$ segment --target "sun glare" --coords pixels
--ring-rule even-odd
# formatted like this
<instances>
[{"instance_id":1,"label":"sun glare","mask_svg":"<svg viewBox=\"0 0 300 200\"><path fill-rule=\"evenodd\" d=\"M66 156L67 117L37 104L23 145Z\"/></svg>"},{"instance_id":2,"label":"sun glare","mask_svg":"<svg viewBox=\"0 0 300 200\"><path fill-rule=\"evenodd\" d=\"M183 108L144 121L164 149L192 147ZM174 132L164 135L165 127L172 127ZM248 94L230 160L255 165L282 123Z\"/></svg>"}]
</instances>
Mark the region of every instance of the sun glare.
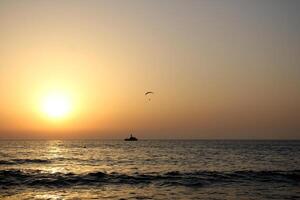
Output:
<instances>
[{"instance_id":1,"label":"sun glare","mask_svg":"<svg viewBox=\"0 0 300 200\"><path fill-rule=\"evenodd\" d=\"M56 93L51 94L47 95L43 101L42 109L45 114L49 117L55 119L66 117L70 112L71 108L71 104L70 100L67 96L67 95Z\"/></svg>"}]
</instances>

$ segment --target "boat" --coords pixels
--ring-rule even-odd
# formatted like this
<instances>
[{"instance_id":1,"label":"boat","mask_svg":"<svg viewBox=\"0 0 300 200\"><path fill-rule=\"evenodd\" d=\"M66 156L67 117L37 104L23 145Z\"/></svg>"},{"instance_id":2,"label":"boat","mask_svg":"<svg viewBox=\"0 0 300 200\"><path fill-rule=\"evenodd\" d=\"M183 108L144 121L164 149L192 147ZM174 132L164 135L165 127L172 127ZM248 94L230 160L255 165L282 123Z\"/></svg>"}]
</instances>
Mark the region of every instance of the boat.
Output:
<instances>
[{"instance_id":1,"label":"boat","mask_svg":"<svg viewBox=\"0 0 300 200\"><path fill-rule=\"evenodd\" d=\"M129 138L126 138L123 140L128 141L137 141L138 139L137 138L132 136L132 135L131 133Z\"/></svg>"}]
</instances>

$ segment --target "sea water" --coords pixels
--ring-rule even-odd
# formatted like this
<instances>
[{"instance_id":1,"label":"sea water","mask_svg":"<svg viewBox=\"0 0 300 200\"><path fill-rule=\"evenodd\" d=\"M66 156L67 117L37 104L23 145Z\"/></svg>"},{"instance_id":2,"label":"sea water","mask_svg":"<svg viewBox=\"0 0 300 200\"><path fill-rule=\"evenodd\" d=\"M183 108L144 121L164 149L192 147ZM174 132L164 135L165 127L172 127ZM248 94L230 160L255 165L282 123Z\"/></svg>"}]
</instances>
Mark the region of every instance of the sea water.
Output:
<instances>
[{"instance_id":1,"label":"sea water","mask_svg":"<svg viewBox=\"0 0 300 200\"><path fill-rule=\"evenodd\" d=\"M189 140L143 140L134 142L101 140L35 141L14 141L2 140L0 144L0 199L7 199L248 199L300 199L300 141L253 141Z\"/></svg>"}]
</instances>

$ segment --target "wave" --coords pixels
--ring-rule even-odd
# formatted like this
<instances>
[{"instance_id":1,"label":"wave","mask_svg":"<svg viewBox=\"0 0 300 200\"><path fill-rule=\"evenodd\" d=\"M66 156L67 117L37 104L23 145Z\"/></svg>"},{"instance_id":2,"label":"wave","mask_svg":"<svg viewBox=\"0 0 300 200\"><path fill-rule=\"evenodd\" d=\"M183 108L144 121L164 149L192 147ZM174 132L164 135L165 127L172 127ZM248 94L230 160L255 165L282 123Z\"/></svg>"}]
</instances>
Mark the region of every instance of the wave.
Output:
<instances>
[{"instance_id":1,"label":"wave","mask_svg":"<svg viewBox=\"0 0 300 200\"><path fill-rule=\"evenodd\" d=\"M0 165L11 165L28 164L44 164L51 163L51 161L50 160L40 159L13 159L9 160L0 160Z\"/></svg>"},{"instance_id":2,"label":"wave","mask_svg":"<svg viewBox=\"0 0 300 200\"><path fill-rule=\"evenodd\" d=\"M139 174L139 173L131 175L125 174L115 173L93 172L84 174L64 173L46 173L42 171L0 170L0 188L5 189L16 186L41 187L61 187L84 186L84 185L91 186L98 186L108 184L157 184L161 186L175 186L198 187L214 184L229 184L253 182L260 183L282 183L287 184L300 185L300 170L286 171L241 171L225 172L207 171L185 172L172 171L170 172L159 174Z\"/></svg>"}]
</instances>

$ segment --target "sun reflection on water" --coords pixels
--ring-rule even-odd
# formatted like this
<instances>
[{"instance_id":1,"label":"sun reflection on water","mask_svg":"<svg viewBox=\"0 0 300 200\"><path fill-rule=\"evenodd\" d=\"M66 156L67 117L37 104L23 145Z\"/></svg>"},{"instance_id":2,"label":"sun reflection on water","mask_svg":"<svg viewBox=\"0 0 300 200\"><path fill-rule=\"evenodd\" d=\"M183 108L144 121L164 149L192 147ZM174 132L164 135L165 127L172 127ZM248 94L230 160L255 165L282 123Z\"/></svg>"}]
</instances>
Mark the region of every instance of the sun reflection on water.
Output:
<instances>
[{"instance_id":1,"label":"sun reflection on water","mask_svg":"<svg viewBox=\"0 0 300 200\"><path fill-rule=\"evenodd\" d=\"M61 141L49 141L45 144L47 145L45 148L45 157L46 157L48 161L52 161L62 159L65 157L66 151L64 147L63 149L63 142ZM50 173L66 173L68 170L64 165L63 163L57 163L46 166L43 166L41 170L46 171Z\"/></svg>"},{"instance_id":2,"label":"sun reflection on water","mask_svg":"<svg viewBox=\"0 0 300 200\"><path fill-rule=\"evenodd\" d=\"M60 200L64 199L59 195L55 194L42 194L40 195L41 194L37 195L36 194L35 199L45 200L43 199L52 200Z\"/></svg>"}]
</instances>

